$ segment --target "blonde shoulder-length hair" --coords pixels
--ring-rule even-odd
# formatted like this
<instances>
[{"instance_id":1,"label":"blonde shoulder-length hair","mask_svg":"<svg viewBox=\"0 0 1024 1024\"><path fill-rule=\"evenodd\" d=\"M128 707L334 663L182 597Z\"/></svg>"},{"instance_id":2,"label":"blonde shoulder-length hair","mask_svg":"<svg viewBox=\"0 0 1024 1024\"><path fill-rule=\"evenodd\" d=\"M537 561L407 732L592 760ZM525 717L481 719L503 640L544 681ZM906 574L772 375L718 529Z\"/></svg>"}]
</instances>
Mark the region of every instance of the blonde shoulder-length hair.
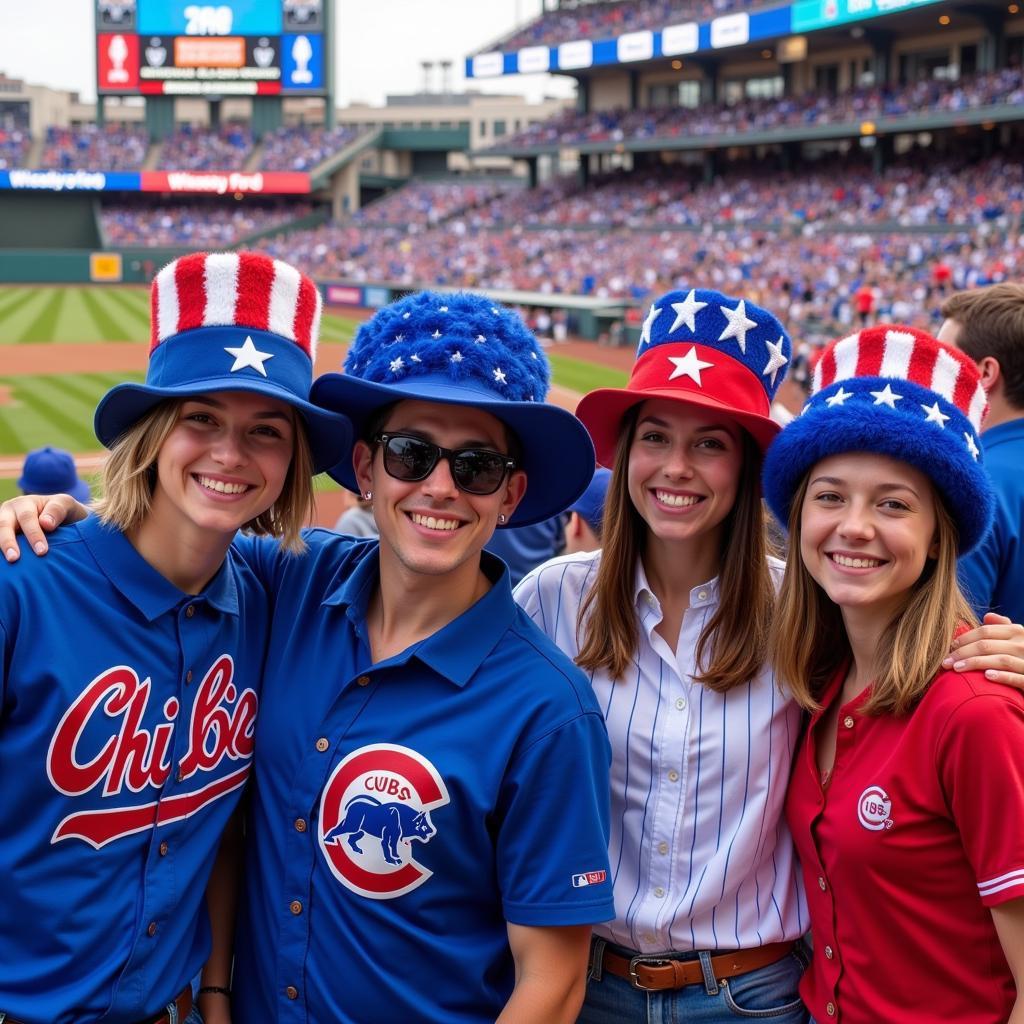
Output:
<instances>
[{"instance_id":1,"label":"blonde shoulder-length hair","mask_svg":"<svg viewBox=\"0 0 1024 1024\"><path fill-rule=\"evenodd\" d=\"M859 710L865 715L906 714L917 704L938 672L958 627L976 625L978 621L957 582L958 532L942 497L932 488L936 514L937 557L929 560L903 607L883 633L876 652L875 675L870 696ZM810 478L810 470L798 488L789 513L790 549L777 606L771 644L771 661L777 676L786 683L798 704L811 711L819 710L823 689L852 654L840 610L808 572L801 558L801 513Z\"/></svg>"},{"instance_id":2,"label":"blonde shoulder-length hair","mask_svg":"<svg viewBox=\"0 0 1024 1024\"><path fill-rule=\"evenodd\" d=\"M92 507L102 522L128 533L138 527L149 513L156 476L156 463L161 448L177 422L183 399L167 399L148 411L116 440L104 464L102 475L102 497L96 500ZM278 537L283 550L299 554L306 549L299 531L310 519L314 510L314 494L312 482L313 463L304 423L300 415L293 411L294 443L293 455L281 494L271 507L242 527L255 535Z\"/></svg>"},{"instance_id":3,"label":"blonde shoulder-length hair","mask_svg":"<svg viewBox=\"0 0 1024 1024\"><path fill-rule=\"evenodd\" d=\"M696 681L716 692L726 692L753 679L766 665L774 595L767 557L768 551L760 478L762 455L750 435L740 430L743 455L735 505L725 520L720 549L719 606L702 629L695 653ZM583 640L575 662L586 671L604 671L614 679L622 679L637 654L639 634L634 597L636 569L644 548L647 525L634 506L628 491L629 454L640 409L639 403L623 417L603 517L602 554L595 582L579 607L576 634Z\"/></svg>"}]
</instances>

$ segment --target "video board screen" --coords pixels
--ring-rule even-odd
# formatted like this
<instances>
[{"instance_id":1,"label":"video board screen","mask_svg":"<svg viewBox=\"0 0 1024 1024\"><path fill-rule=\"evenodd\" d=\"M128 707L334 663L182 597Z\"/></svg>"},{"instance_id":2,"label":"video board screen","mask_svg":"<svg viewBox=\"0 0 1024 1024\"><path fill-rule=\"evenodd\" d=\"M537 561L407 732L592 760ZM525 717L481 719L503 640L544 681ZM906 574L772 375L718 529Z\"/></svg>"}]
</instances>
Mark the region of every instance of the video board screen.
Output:
<instances>
[{"instance_id":1,"label":"video board screen","mask_svg":"<svg viewBox=\"0 0 1024 1024\"><path fill-rule=\"evenodd\" d=\"M197 3L186 0L96 0L97 87L100 94L186 95L258 95L323 93L326 87L323 0L228 0Z\"/></svg>"}]
</instances>

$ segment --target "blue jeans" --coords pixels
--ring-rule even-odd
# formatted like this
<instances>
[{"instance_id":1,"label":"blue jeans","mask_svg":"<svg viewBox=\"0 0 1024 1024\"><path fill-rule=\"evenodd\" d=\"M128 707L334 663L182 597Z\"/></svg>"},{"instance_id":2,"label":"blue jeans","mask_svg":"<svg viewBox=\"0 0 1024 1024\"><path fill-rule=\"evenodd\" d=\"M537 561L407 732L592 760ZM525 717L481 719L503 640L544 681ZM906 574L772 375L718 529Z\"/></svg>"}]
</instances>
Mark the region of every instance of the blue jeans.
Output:
<instances>
[{"instance_id":1,"label":"blue jeans","mask_svg":"<svg viewBox=\"0 0 1024 1024\"><path fill-rule=\"evenodd\" d=\"M681 989L651 992L637 990L628 981L607 973L589 979L585 1002L577 1024L734 1024L738 1021L764 1020L776 1024L807 1024L807 1013L798 995L798 983L807 963L800 951L789 954L778 962L716 983L712 988L704 984L689 985ZM679 959L698 959L698 953L680 955ZM628 951L612 947L617 952L628 956Z\"/></svg>"}]
</instances>

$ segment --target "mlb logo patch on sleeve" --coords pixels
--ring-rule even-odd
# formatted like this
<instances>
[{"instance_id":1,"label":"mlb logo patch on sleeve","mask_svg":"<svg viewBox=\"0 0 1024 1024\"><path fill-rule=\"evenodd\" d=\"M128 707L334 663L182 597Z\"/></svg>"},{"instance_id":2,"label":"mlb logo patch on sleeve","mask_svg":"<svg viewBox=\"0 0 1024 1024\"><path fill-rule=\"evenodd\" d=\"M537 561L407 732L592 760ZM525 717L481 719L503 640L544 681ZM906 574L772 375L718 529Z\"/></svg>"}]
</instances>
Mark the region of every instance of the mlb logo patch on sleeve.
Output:
<instances>
[{"instance_id":1,"label":"mlb logo patch on sleeve","mask_svg":"<svg viewBox=\"0 0 1024 1024\"><path fill-rule=\"evenodd\" d=\"M607 879L607 870L599 870L574 874L572 877L572 884L574 888L586 887L602 883Z\"/></svg>"}]
</instances>

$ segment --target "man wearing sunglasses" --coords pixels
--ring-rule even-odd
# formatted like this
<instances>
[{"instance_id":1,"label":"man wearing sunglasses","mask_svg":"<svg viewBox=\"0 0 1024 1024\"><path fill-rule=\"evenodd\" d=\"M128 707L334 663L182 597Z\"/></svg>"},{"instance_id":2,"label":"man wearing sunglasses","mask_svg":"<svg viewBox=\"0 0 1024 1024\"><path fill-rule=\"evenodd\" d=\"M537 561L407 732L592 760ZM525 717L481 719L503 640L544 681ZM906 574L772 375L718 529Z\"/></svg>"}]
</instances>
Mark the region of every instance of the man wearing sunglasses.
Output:
<instances>
[{"instance_id":1,"label":"man wearing sunglasses","mask_svg":"<svg viewBox=\"0 0 1024 1024\"><path fill-rule=\"evenodd\" d=\"M460 1024L574 1021L583 996L590 925L613 916L607 854L609 751L602 717L585 678L533 625L512 601L505 565L482 549L496 528L539 521L567 507L586 488L595 464L590 439L575 416L543 402L549 380L545 356L518 317L481 296L419 293L383 309L359 330L342 374L321 376L312 399L353 419L357 440L352 458L330 471L336 480L372 501L380 543L313 531L307 557L283 559L259 543L247 547L254 568L272 587L277 607L264 684L245 892L236 948L233 1013L237 1021Z\"/></svg>"},{"instance_id":2,"label":"man wearing sunglasses","mask_svg":"<svg viewBox=\"0 0 1024 1024\"><path fill-rule=\"evenodd\" d=\"M372 502L380 540L346 538L325 530L308 531L305 556L284 556L257 538L239 537L238 548L273 596L275 610L266 653L232 991L226 992L234 1021L316 1024L551 1024L575 1021L584 995L590 925L614 917L607 849L610 751L602 715L586 679L513 602L505 564L482 549L497 528L538 522L567 508L585 489L595 466L590 436L572 414L544 403L549 378L545 355L518 316L480 296L421 293L384 308L360 329L341 374L326 374L315 383L312 400L349 416L358 438L351 457L329 471L336 480Z\"/></svg>"}]
</instances>

